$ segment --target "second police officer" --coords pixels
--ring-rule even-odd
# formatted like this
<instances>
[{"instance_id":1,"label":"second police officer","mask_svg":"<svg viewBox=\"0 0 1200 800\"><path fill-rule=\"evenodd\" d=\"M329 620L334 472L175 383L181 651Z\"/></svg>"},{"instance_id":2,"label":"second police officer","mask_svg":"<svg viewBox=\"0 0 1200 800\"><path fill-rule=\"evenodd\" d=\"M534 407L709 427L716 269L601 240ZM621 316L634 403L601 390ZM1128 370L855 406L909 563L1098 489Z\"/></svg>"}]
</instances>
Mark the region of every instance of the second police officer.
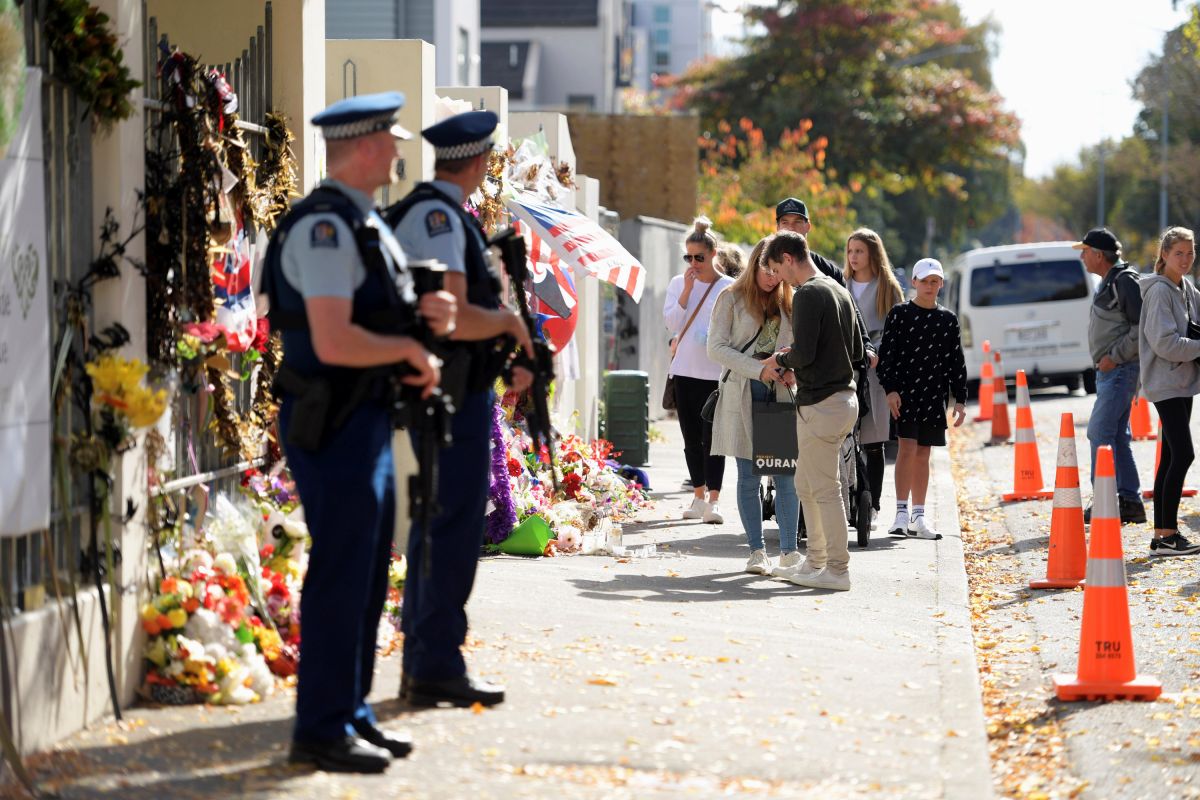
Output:
<instances>
[{"instance_id":1,"label":"second police officer","mask_svg":"<svg viewBox=\"0 0 1200 800\"><path fill-rule=\"evenodd\" d=\"M465 607L472 588L485 529L495 380L502 372L513 342L532 353L529 334L520 316L502 304L500 282L488 257L486 239L476 219L463 209L463 202L485 182L498 116L490 111L474 111L455 115L421 132L435 150L435 180L417 185L411 194L386 213L405 252L413 259L435 259L446 264L445 287L457 300L456 328L451 338L459 342L457 357L467 359L465 387L450 379L442 385L457 406L451 424L453 444L439 453L437 504L440 509L430 529L431 554L424 553L426 539L415 522L408 544L408 575L405 583L402 623L404 638L401 698L415 706L495 704L504 701L504 689L469 676L461 650L468 629ZM532 381L532 372L516 366L509 381L514 391L525 391Z\"/></svg>"},{"instance_id":2,"label":"second police officer","mask_svg":"<svg viewBox=\"0 0 1200 800\"><path fill-rule=\"evenodd\" d=\"M264 289L270 300L272 327L282 330L284 354L276 385L281 397L279 424L285 453L303 503L313 544L300 602L304 628L290 760L336 771L379 772L412 749L409 739L380 730L367 700L374 669L376 633L384 602L394 519L393 463L391 446L390 389L393 364L407 365L405 383L427 397L439 383L439 362L412 336L402 334L422 317L433 334L448 334L454 327L455 300L444 292L415 296L403 252L378 212L371 194L396 180L397 140L412 137L395 121L405 96L396 92L356 97L335 103L313 118L326 140L328 177L288 213L271 239L264 268Z\"/></svg>"}]
</instances>

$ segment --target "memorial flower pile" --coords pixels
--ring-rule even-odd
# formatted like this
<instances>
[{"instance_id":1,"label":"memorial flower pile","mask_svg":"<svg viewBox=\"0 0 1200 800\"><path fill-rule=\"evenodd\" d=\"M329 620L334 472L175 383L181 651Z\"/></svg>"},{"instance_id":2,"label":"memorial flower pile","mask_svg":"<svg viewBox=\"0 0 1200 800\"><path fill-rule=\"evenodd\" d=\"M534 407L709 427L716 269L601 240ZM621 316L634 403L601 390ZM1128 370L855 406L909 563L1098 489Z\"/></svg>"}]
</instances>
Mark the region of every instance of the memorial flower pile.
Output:
<instances>
[{"instance_id":1,"label":"memorial flower pile","mask_svg":"<svg viewBox=\"0 0 1200 800\"><path fill-rule=\"evenodd\" d=\"M487 540L490 544L499 544L512 532L513 526L535 515L546 521L558 540L557 552L577 551L580 533L595 526L597 518L605 518L617 522L630 517L650 502L646 491L636 480L625 477L612 443L602 439L586 440L572 433L561 437L555 445L553 457L545 447L534 453L531 440L519 423L519 412L507 407L507 413L496 421L499 438L493 457L493 478ZM508 508L515 523L504 520Z\"/></svg>"}]
</instances>

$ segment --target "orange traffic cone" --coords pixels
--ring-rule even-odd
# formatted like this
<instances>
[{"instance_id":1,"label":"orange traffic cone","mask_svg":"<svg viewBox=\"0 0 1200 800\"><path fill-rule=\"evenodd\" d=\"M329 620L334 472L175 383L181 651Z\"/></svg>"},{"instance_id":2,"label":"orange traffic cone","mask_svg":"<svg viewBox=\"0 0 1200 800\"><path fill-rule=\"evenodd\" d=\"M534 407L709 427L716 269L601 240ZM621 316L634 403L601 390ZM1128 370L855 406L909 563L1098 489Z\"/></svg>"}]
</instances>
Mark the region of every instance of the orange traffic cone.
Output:
<instances>
[{"instance_id":1,"label":"orange traffic cone","mask_svg":"<svg viewBox=\"0 0 1200 800\"><path fill-rule=\"evenodd\" d=\"M1147 399L1139 394L1132 402L1129 422L1132 438L1137 441L1155 439L1156 435L1151 426L1150 405Z\"/></svg>"},{"instance_id":2,"label":"orange traffic cone","mask_svg":"<svg viewBox=\"0 0 1200 800\"><path fill-rule=\"evenodd\" d=\"M1137 676L1132 640L1112 450L1110 446L1098 447L1092 511L1091 536L1085 584L1077 675L1054 675L1058 699L1066 701L1102 699L1125 699L1154 700L1160 696L1163 687L1153 676Z\"/></svg>"},{"instance_id":3,"label":"orange traffic cone","mask_svg":"<svg viewBox=\"0 0 1200 800\"><path fill-rule=\"evenodd\" d=\"M1152 475L1156 476L1160 465L1162 448L1161 423L1160 421L1159 428L1158 442L1156 448L1155 466ZM1185 485L1182 490L1182 496L1187 497L1192 497L1197 495L1197 488ZM1154 499L1154 492L1153 487L1142 491L1143 499Z\"/></svg>"},{"instance_id":4,"label":"orange traffic cone","mask_svg":"<svg viewBox=\"0 0 1200 800\"><path fill-rule=\"evenodd\" d=\"M999 351L994 351L994 357L996 364L996 372L994 378L992 426L990 445L1006 444L1011 436L1011 431L1007 409L1007 393L1002 365L1001 355Z\"/></svg>"},{"instance_id":5,"label":"orange traffic cone","mask_svg":"<svg viewBox=\"0 0 1200 800\"><path fill-rule=\"evenodd\" d=\"M1060 424L1060 434L1047 566L1046 579L1030 581L1029 586L1034 589L1073 588L1081 584L1085 576L1087 554L1073 416L1070 412L1064 412Z\"/></svg>"},{"instance_id":6,"label":"orange traffic cone","mask_svg":"<svg viewBox=\"0 0 1200 800\"><path fill-rule=\"evenodd\" d=\"M1017 426L1014 453L1014 491L1002 495L1003 501L1048 499L1054 496L1054 492L1044 488L1040 462L1033 423L1027 379L1024 370L1018 370L1016 374L1017 401L1016 420Z\"/></svg>"},{"instance_id":7,"label":"orange traffic cone","mask_svg":"<svg viewBox=\"0 0 1200 800\"><path fill-rule=\"evenodd\" d=\"M978 422L991 421L993 412L994 378L994 372L990 357L991 353L990 340L985 340L982 344L983 361L981 368L979 387L979 412L973 421Z\"/></svg>"}]
</instances>

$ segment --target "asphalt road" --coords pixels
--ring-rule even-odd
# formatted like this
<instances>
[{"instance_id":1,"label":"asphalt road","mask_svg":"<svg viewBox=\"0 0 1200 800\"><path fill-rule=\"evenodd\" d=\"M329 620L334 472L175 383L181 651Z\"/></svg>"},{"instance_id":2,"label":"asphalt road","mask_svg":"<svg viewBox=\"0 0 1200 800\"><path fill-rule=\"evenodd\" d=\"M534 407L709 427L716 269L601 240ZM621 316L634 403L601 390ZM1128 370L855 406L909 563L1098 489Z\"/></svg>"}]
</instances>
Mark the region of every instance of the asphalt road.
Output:
<instances>
[{"instance_id":1,"label":"asphalt road","mask_svg":"<svg viewBox=\"0 0 1200 800\"><path fill-rule=\"evenodd\" d=\"M1148 558L1151 524L1123 526L1123 540L1134 645L1139 673L1155 674L1163 684L1164 698L1154 703L1048 703L1065 732L1067 758L1074 776L1086 783L1085 796L1097 798L1200 798L1200 557ZM970 427L958 455L960 503L978 509L985 524L1007 528L1013 547L996 547L996 556L1014 556L1019 568L1014 580L1000 590L991 608L1008 622L1008 637L1000 645L1021 653L1030 680L1021 688L1052 697L1051 674L1075 672L1083 591L1031 592L1024 582L1044 576L1051 511L1050 501L1000 503L1000 494L1011 489L1013 481L1013 447L982 447L991 427L983 422ZM1032 405L1043 477L1052 488L1061 413L1073 413L1085 507L1090 500L1090 456L1086 428L1093 398L1078 392L1068 396L1058 389L1034 392ZM1152 484L1156 441L1134 442L1134 451L1144 489ZM1185 498L1180 511L1181 527L1200 539L1200 501ZM1193 415L1193 435L1200 438L1200 415ZM1200 482L1200 472L1193 468L1194 482Z\"/></svg>"}]
</instances>

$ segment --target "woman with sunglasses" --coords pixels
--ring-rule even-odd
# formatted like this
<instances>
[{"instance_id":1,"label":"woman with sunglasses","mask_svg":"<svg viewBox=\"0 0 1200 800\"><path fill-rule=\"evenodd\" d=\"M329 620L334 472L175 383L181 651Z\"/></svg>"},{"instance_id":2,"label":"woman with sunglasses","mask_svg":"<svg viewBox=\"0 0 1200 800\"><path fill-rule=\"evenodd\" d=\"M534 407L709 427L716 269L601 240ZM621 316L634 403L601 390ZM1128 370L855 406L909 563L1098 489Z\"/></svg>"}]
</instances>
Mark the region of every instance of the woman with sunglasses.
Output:
<instances>
[{"instance_id":1,"label":"woman with sunglasses","mask_svg":"<svg viewBox=\"0 0 1200 800\"><path fill-rule=\"evenodd\" d=\"M684 453L693 488L694 499L683 514L683 519L701 519L704 523L720 524L724 522L718 503L724 472L724 456L710 455L712 424L703 422L701 411L707 398L715 388L722 368L708 357L707 341L712 310L718 296L733 280L721 274L714 263L718 242L707 217L698 217L685 240L685 272L673 278L668 286L664 308L664 321L674 340L669 375L674 376L676 411L684 441Z\"/></svg>"},{"instance_id":2,"label":"woman with sunglasses","mask_svg":"<svg viewBox=\"0 0 1200 800\"><path fill-rule=\"evenodd\" d=\"M772 236L762 239L753 249L744 272L718 298L713 312L708 343L708 355L727 371L722 379L713 422L712 452L734 457L737 467L737 505L751 554L744 571L753 574L771 574L773 566L765 550L761 501L759 491L760 479L753 470L752 402L771 399L791 403L786 386L795 385L791 372L780 374L762 365L762 358L792 345L791 303L793 291L760 258ZM800 563L797 538L799 504L793 480L777 480L776 516L779 526L780 554L778 569L787 570Z\"/></svg>"}]
</instances>

